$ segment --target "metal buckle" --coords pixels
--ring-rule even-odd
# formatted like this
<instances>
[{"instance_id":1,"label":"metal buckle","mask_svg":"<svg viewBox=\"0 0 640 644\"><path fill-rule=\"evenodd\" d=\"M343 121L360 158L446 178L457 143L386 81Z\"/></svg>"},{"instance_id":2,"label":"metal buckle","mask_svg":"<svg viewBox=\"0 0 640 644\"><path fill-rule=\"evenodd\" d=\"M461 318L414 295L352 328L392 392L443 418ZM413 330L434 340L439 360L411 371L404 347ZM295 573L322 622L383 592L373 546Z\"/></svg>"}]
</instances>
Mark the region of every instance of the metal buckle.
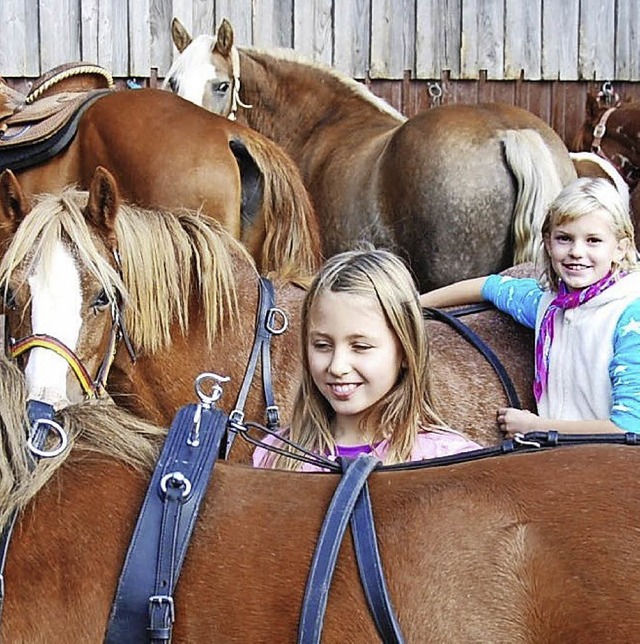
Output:
<instances>
[{"instance_id":1,"label":"metal buckle","mask_svg":"<svg viewBox=\"0 0 640 644\"><path fill-rule=\"evenodd\" d=\"M603 123L598 123L594 128L593 132L593 136L596 138L601 138L605 135L606 131L606 125Z\"/></svg>"},{"instance_id":2,"label":"metal buckle","mask_svg":"<svg viewBox=\"0 0 640 644\"><path fill-rule=\"evenodd\" d=\"M228 420L230 423L242 425L244 420L245 415L242 410L236 408L230 412Z\"/></svg>"},{"instance_id":3,"label":"metal buckle","mask_svg":"<svg viewBox=\"0 0 640 644\"><path fill-rule=\"evenodd\" d=\"M153 595L149 597L149 610L151 611L153 603L161 607L163 604L167 604L169 606L170 616L170 620L172 624L175 620L175 610L173 597L166 595Z\"/></svg>"},{"instance_id":4,"label":"metal buckle","mask_svg":"<svg viewBox=\"0 0 640 644\"><path fill-rule=\"evenodd\" d=\"M280 423L279 408L277 405L271 405L266 407L265 414L266 412L267 424L268 428L271 429L279 427Z\"/></svg>"}]
</instances>

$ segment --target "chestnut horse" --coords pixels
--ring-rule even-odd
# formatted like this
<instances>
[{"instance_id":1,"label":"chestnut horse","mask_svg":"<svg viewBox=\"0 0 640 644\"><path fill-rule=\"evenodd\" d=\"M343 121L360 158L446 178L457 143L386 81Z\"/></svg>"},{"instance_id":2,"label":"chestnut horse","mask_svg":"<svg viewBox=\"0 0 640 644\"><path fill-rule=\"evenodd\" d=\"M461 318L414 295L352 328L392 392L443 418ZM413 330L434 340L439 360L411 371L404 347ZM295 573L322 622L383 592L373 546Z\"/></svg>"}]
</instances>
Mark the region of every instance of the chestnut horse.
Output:
<instances>
[{"instance_id":1,"label":"chestnut horse","mask_svg":"<svg viewBox=\"0 0 640 644\"><path fill-rule=\"evenodd\" d=\"M586 115L584 123L574 138L573 149L577 151L590 151L611 162L626 182L630 191L630 203L636 236L636 240L640 240L640 190L638 186L640 179L640 102L633 101L608 103L589 93L586 100Z\"/></svg>"},{"instance_id":2,"label":"chestnut horse","mask_svg":"<svg viewBox=\"0 0 640 644\"><path fill-rule=\"evenodd\" d=\"M167 426L178 408L193 398L193 381L198 374L209 370L231 378L220 406L228 413L233 408L251 352L259 297L258 275L246 251L213 221L189 212L161 214L120 202L116 181L105 169L97 169L88 193L69 189L58 195L44 195L31 207L14 175L8 171L0 175L0 247L6 249L0 268L0 283L12 336L19 340L37 333L51 340L34 343L30 352L22 354L30 396L60 407L84 397L77 377L81 363L85 380L91 380L110 356L121 302L125 302L124 323L137 357L134 363L123 341L118 344L106 387L117 403L140 416ZM426 322L432 345L432 379L443 415L450 424L486 445L499 441L495 411L507 403L501 382L483 356L446 324L433 320ZM533 339L530 331L494 309L465 317L467 324L492 348L511 375L523 405L532 410ZM282 280L276 282L276 306L286 312L290 322L288 331L272 340L271 371L276 400L284 423L289 417L300 374L300 343L298 325L304 289ZM250 391L245 411L248 419L262 421L265 405L257 382Z\"/></svg>"},{"instance_id":3,"label":"chestnut horse","mask_svg":"<svg viewBox=\"0 0 640 644\"><path fill-rule=\"evenodd\" d=\"M220 221L235 238L242 240L254 258L261 273L275 272L291 278L308 278L319 266L321 252L317 221L297 168L281 148L257 132L210 113L166 92L150 89L116 91L96 100L80 117L77 133L68 146L51 159L17 172L24 189L29 195L57 191L70 183L86 189L97 165L105 166L116 178L123 194L129 200L145 207L167 209L181 207L196 209ZM0 82L0 115L4 108L24 106L24 97Z\"/></svg>"},{"instance_id":4,"label":"chestnut horse","mask_svg":"<svg viewBox=\"0 0 640 644\"><path fill-rule=\"evenodd\" d=\"M439 467L372 473L369 484L382 564L391 598L406 642L633 642L640 631L640 562L640 495L631 494L640 464L639 447L616 445L585 445L519 453ZM12 644L103 641L117 582L157 449L159 430L136 423L133 427L109 405L84 403L62 412L74 448L48 463L41 461L34 472L25 472L5 450L0 450L0 471L13 473L10 485L1 486L0 507L4 520L13 509L21 510L9 549L5 572L5 597L0 636ZM176 589L174 642L295 642L305 584L324 514L338 482L338 475L259 470L221 461L215 467ZM323 624L324 643L379 641L362 589L349 533L339 551ZM17 415L3 411L2 445L24 442L24 424L7 422ZM25 397L16 384L8 389L3 368L1 409Z\"/></svg>"},{"instance_id":5,"label":"chestnut horse","mask_svg":"<svg viewBox=\"0 0 640 644\"><path fill-rule=\"evenodd\" d=\"M236 110L239 119L280 144L298 164L319 216L325 255L332 255L363 239L395 249L409 259L422 292L460 279L497 272L516 263L532 260L540 248L540 227L547 205L576 174L563 141L545 122L526 110L501 104L445 105L407 119L355 81L327 67L305 62L288 50L263 51L234 47L232 26L225 20L215 37L203 34L193 40L175 18L171 29L174 41L180 53L166 76L163 86L196 103L213 109ZM243 99L250 109L237 110Z\"/></svg>"}]
</instances>

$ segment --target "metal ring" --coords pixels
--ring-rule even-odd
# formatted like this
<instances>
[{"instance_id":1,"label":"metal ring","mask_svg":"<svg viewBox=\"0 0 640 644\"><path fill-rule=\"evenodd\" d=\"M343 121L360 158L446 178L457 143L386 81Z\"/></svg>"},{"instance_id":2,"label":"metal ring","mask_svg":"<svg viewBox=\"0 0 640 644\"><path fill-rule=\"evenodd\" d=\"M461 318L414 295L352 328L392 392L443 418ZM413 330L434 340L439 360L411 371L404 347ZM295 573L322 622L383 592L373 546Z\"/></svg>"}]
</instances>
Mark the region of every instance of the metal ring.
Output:
<instances>
[{"instance_id":1,"label":"metal ring","mask_svg":"<svg viewBox=\"0 0 640 644\"><path fill-rule=\"evenodd\" d=\"M167 494L167 483L171 480L176 481L179 485L175 487L182 487L182 497L185 498L190 494L192 485L189 479L180 471L174 471L176 472L171 472L162 477L160 483L160 487L163 493Z\"/></svg>"},{"instance_id":2,"label":"metal ring","mask_svg":"<svg viewBox=\"0 0 640 644\"><path fill-rule=\"evenodd\" d=\"M288 316L283 310L277 307L274 307L269 309L265 322L265 326L268 331L274 335L278 335L284 333L288 327ZM281 319L281 325L278 327L274 325L279 315Z\"/></svg>"},{"instance_id":3,"label":"metal ring","mask_svg":"<svg viewBox=\"0 0 640 644\"><path fill-rule=\"evenodd\" d=\"M27 442L27 447L33 454L42 458L53 458L65 451L68 445L68 438L67 434L61 426L55 421L43 418L35 421L32 426ZM45 450L38 447L33 443L35 433L39 425L45 425L57 432L60 442L59 446L50 450Z\"/></svg>"},{"instance_id":4,"label":"metal ring","mask_svg":"<svg viewBox=\"0 0 640 644\"><path fill-rule=\"evenodd\" d=\"M438 99L442 97L443 93L442 87L437 83L429 83L428 88L428 92L431 98Z\"/></svg>"},{"instance_id":5,"label":"metal ring","mask_svg":"<svg viewBox=\"0 0 640 644\"><path fill-rule=\"evenodd\" d=\"M598 123L594 128L593 132L593 136L597 138L602 138L606 132L606 125L602 123Z\"/></svg>"}]
</instances>

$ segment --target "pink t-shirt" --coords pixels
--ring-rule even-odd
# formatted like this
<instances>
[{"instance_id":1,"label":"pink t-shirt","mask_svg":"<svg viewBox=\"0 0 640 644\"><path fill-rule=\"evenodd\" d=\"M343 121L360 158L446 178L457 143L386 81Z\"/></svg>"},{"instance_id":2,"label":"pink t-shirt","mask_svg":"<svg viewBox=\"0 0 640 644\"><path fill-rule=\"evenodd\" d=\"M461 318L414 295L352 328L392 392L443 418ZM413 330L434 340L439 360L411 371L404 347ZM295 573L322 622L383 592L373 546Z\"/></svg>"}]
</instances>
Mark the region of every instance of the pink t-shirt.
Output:
<instances>
[{"instance_id":1,"label":"pink t-shirt","mask_svg":"<svg viewBox=\"0 0 640 644\"><path fill-rule=\"evenodd\" d=\"M480 449L480 445L460 434L449 432L429 431L419 433L409 460L413 461L429 459ZM359 446L338 446L338 455L354 457L362 453L372 453L383 462L388 450L388 442L386 438L373 449L367 444ZM257 447L253 455L253 467L269 467L269 461L273 454L263 447ZM299 471L308 472L319 472L328 470L302 461ZM276 437L269 435L262 441L266 444L275 445L278 441ZM335 460L335 457L330 455L329 460Z\"/></svg>"}]
</instances>

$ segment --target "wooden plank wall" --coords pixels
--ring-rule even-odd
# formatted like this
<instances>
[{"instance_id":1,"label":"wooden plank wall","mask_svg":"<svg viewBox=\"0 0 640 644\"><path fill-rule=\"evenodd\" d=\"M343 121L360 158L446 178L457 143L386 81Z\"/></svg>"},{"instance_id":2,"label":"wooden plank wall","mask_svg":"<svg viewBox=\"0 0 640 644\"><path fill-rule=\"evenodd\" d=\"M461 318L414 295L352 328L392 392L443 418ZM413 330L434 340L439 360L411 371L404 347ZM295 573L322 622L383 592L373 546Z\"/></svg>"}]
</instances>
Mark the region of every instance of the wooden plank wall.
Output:
<instances>
[{"instance_id":1,"label":"wooden plank wall","mask_svg":"<svg viewBox=\"0 0 640 644\"><path fill-rule=\"evenodd\" d=\"M143 85L156 85L169 68L175 54L170 35L170 19L177 15L192 34L212 33L224 16L232 22L237 44L264 47L293 47L311 59L331 65L364 82L408 116L432 105L435 82L443 90L442 102L499 99L526 107L552 124L566 140L582 116L586 92L604 80L613 80L625 96L637 98L636 82L640 80L640 2L636 0L0 0L0 74L14 85L22 85L59 64L78 60L99 63L120 79L135 79Z\"/></svg>"}]
</instances>

